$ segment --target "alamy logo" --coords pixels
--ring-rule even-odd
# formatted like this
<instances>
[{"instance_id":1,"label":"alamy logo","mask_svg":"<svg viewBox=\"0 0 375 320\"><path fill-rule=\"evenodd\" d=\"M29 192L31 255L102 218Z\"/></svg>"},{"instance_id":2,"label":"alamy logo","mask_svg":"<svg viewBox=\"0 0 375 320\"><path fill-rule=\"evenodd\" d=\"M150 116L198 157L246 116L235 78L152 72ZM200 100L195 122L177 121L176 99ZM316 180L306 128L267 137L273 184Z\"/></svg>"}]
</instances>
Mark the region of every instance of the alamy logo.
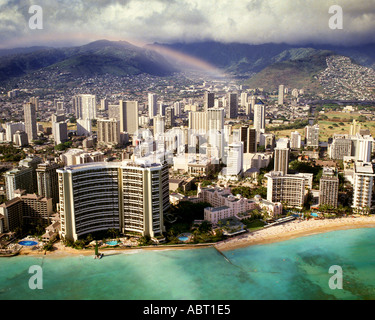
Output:
<instances>
[{"instance_id":1,"label":"alamy logo","mask_svg":"<svg viewBox=\"0 0 375 320\"><path fill-rule=\"evenodd\" d=\"M29 28L33 30L38 29L43 29L43 8L37 5L31 5L29 9L29 14L33 14L29 19Z\"/></svg>"},{"instance_id":2,"label":"alamy logo","mask_svg":"<svg viewBox=\"0 0 375 320\"><path fill-rule=\"evenodd\" d=\"M29 274L33 274L33 276L31 276L28 283L31 290L39 289L43 289L43 271L41 266L37 265L31 265L28 271Z\"/></svg>"},{"instance_id":3,"label":"alamy logo","mask_svg":"<svg viewBox=\"0 0 375 320\"><path fill-rule=\"evenodd\" d=\"M329 14L334 14L330 17L329 22L329 28L333 30L338 29L343 29L343 10L341 6L337 5L332 5L329 9Z\"/></svg>"},{"instance_id":4,"label":"alamy logo","mask_svg":"<svg viewBox=\"0 0 375 320\"><path fill-rule=\"evenodd\" d=\"M334 265L329 268L329 272L330 274L334 274L329 280L329 285L330 289L334 290L337 289L343 289L343 271L341 267L337 265Z\"/></svg>"}]
</instances>

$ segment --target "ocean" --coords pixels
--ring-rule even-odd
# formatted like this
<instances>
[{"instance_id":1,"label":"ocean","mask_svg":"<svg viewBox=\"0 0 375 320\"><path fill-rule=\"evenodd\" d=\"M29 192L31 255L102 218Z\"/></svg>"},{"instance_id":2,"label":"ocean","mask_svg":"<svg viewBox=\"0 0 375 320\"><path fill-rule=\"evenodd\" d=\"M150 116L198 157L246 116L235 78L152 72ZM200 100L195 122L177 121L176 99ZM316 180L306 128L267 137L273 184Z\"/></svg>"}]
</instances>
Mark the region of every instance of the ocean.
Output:
<instances>
[{"instance_id":1,"label":"ocean","mask_svg":"<svg viewBox=\"0 0 375 320\"><path fill-rule=\"evenodd\" d=\"M20 256L8 258L0 258L0 300L66 300L183 300L326 300L339 299L350 300L375 299L375 228L363 228L328 232L269 244L252 246L223 252L228 260L213 248L147 251L135 250L104 257L98 261L91 256L78 255L65 257L42 256L44 257ZM41 267L42 273L41 277L42 289L31 289L29 283L33 273L29 273L29 268L35 265ZM338 266L343 273L329 273L330 266ZM330 287L331 282L337 284L342 283L342 289Z\"/></svg>"}]
</instances>

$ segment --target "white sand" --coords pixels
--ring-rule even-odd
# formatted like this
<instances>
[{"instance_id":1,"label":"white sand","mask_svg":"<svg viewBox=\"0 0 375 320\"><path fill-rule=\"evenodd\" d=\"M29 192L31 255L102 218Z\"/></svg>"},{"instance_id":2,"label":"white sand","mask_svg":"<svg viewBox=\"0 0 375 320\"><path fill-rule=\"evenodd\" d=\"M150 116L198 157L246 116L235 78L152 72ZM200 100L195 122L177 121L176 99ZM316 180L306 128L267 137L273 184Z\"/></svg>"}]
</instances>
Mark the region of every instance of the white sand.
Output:
<instances>
[{"instance_id":1,"label":"white sand","mask_svg":"<svg viewBox=\"0 0 375 320\"><path fill-rule=\"evenodd\" d=\"M283 224L263 229L218 243L216 247L221 250L230 250L251 245L269 243L286 240L298 237L337 230L360 228L375 228L375 216L358 216L354 217L350 217L331 219L314 219L299 221L301 220L296 220Z\"/></svg>"}]
</instances>

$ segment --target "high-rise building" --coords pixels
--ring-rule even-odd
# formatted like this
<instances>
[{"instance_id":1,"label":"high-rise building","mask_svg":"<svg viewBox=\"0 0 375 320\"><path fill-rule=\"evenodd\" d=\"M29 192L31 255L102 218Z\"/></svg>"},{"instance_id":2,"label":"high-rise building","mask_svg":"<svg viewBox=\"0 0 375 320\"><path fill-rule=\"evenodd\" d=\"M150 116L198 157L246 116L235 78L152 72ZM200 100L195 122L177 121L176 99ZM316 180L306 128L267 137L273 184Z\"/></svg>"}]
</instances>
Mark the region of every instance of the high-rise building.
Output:
<instances>
[{"instance_id":1,"label":"high-rise building","mask_svg":"<svg viewBox=\"0 0 375 320\"><path fill-rule=\"evenodd\" d=\"M87 119L91 120L96 119L96 97L95 95L85 94L81 94L73 97L73 108L75 112L77 119L87 120Z\"/></svg>"},{"instance_id":2,"label":"high-rise building","mask_svg":"<svg viewBox=\"0 0 375 320\"><path fill-rule=\"evenodd\" d=\"M228 96L228 118L232 119L236 119L238 116L238 97L237 93L229 93Z\"/></svg>"},{"instance_id":3,"label":"high-rise building","mask_svg":"<svg viewBox=\"0 0 375 320\"><path fill-rule=\"evenodd\" d=\"M100 105L100 109L101 111L105 111L109 109L108 108L109 103L107 99L108 98L103 98L102 100L101 98Z\"/></svg>"},{"instance_id":4,"label":"high-rise building","mask_svg":"<svg viewBox=\"0 0 375 320\"><path fill-rule=\"evenodd\" d=\"M52 132L54 139L56 145L68 141L68 134L67 123L65 122L52 122Z\"/></svg>"},{"instance_id":5,"label":"high-rise building","mask_svg":"<svg viewBox=\"0 0 375 320\"><path fill-rule=\"evenodd\" d=\"M283 105L284 103L284 85L279 85L278 98L278 103L279 105Z\"/></svg>"},{"instance_id":6,"label":"high-rise building","mask_svg":"<svg viewBox=\"0 0 375 320\"><path fill-rule=\"evenodd\" d=\"M160 115L158 115L154 117L154 137L155 137L164 133L165 131L165 117Z\"/></svg>"},{"instance_id":7,"label":"high-rise building","mask_svg":"<svg viewBox=\"0 0 375 320\"><path fill-rule=\"evenodd\" d=\"M120 132L126 132L130 135L134 135L138 130L139 126L138 111L138 102L136 101L124 101L120 100L119 104L120 126Z\"/></svg>"},{"instance_id":8,"label":"high-rise building","mask_svg":"<svg viewBox=\"0 0 375 320\"><path fill-rule=\"evenodd\" d=\"M88 119L77 119L77 135L80 136L87 136L91 135L92 131L92 120Z\"/></svg>"},{"instance_id":9,"label":"high-rise building","mask_svg":"<svg viewBox=\"0 0 375 320\"><path fill-rule=\"evenodd\" d=\"M28 137L26 133L27 132L21 131L16 131L13 136L13 142L16 146L23 147L28 145Z\"/></svg>"},{"instance_id":10,"label":"high-rise building","mask_svg":"<svg viewBox=\"0 0 375 320\"><path fill-rule=\"evenodd\" d=\"M337 208L338 198L339 179L336 173L335 173L334 169L330 168L323 168L323 173L320 181L319 202L319 206L323 205L327 205L333 208Z\"/></svg>"},{"instance_id":11,"label":"high-rise building","mask_svg":"<svg viewBox=\"0 0 375 320\"><path fill-rule=\"evenodd\" d=\"M267 200L273 202L280 202L287 206L302 208L304 204L305 198L305 193L306 179L303 175L299 174L289 174L285 175L279 171L271 171L264 176L267 178Z\"/></svg>"},{"instance_id":12,"label":"high-rise building","mask_svg":"<svg viewBox=\"0 0 375 320\"><path fill-rule=\"evenodd\" d=\"M251 118L252 113L253 109L251 103L252 102L247 102L245 105L245 114Z\"/></svg>"},{"instance_id":13,"label":"high-rise building","mask_svg":"<svg viewBox=\"0 0 375 320\"><path fill-rule=\"evenodd\" d=\"M204 111L208 111L207 110L214 107L215 101L215 94L211 92L205 92L204 95Z\"/></svg>"},{"instance_id":14,"label":"high-rise building","mask_svg":"<svg viewBox=\"0 0 375 320\"><path fill-rule=\"evenodd\" d=\"M167 128L171 128L175 126L175 117L174 108L172 107L167 107L165 111L165 124Z\"/></svg>"},{"instance_id":15,"label":"high-rise building","mask_svg":"<svg viewBox=\"0 0 375 320\"><path fill-rule=\"evenodd\" d=\"M368 162L356 161L354 170L353 181L353 196L352 207L355 212L362 213L369 213L372 206L372 193L375 175L374 170L372 163Z\"/></svg>"},{"instance_id":16,"label":"high-rise building","mask_svg":"<svg viewBox=\"0 0 375 320\"><path fill-rule=\"evenodd\" d=\"M189 117L189 125L188 123L189 129L190 129L196 132L206 133L207 131L207 112L189 112L188 119Z\"/></svg>"},{"instance_id":17,"label":"high-rise building","mask_svg":"<svg viewBox=\"0 0 375 320\"><path fill-rule=\"evenodd\" d=\"M181 113L181 109L182 107L181 102L176 102L173 104L175 116L179 117Z\"/></svg>"},{"instance_id":18,"label":"high-rise building","mask_svg":"<svg viewBox=\"0 0 375 320\"><path fill-rule=\"evenodd\" d=\"M314 147L318 147L319 145L319 125L317 124L315 125L309 125L305 127L305 145L309 147L309 146Z\"/></svg>"},{"instance_id":19,"label":"high-rise building","mask_svg":"<svg viewBox=\"0 0 375 320\"><path fill-rule=\"evenodd\" d=\"M291 134L290 145L291 149L300 149L302 145L302 141L301 134L297 131L293 131L295 132L291 132Z\"/></svg>"},{"instance_id":20,"label":"high-rise building","mask_svg":"<svg viewBox=\"0 0 375 320\"><path fill-rule=\"evenodd\" d=\"M224 122L225 110L222 108L212 108L207 111L207 130L210 131L216 131L221 133L223 131L224 127Z\"/></svg>"},{"instance_id":21,"label":"high-rise building","mask_svg":"<svg viewBox=\"0 0 375 320\"><path fill-rule=\"evenodd\" d=\"M56 110L56 115L65 115L64 100L62 99L54 99L54 106Z\"/></svg>"},{"instance_id":22,"label":"high-rise building","mask_svg":"<svg viewBox=\"0 0 375 320\"><path fill-rule=\"evenodd\" d=\"M34 175L33 168L29 167L17 167L4 173L6 190L6 196L8 201L16 197L15 192L17 189L24 190L28 193L32 193L35 192Z\"/></svg>"},{"instance_id":23,"label":"high-rise building","mask_svg":"<svg viewBox=\"0 0 375 320\"><path fill-rule=\"evenodd\" d=\"M125 162L119 163L99 163L80 165L57 170L59 177L59 208L61 220L61 237L65 239L76 240L80 237L98 231L116 229L124 233L137 234L143 236L147 235L153 237L161 236L164 231L164 214L169 207L169 183L168 166L164 164L137 160L136 163Z\"/></svg>"},{"instance_id":24,"label":"high-rise building","mask_svg":"<svg viewBox=\"0 0 375 320\"><path fill-rule=\"evenodd\" d=\"M357 133L355 144L355 159L361 161L365 162L369 162L371 161L372 147L374 142L374 138L370 136L361 136Z\"/></svg>"},{"instance_id":25,"label":"high-rise building","mask_svg":"<svg viewBox=\"0 0 375 320\"><path fill-rule=\"evenodd\" d=\"M15 122L17 123L12 122L8 122L5 124L6 136L6 141L10 141L9 142L13 141L13 135L18 131L25 131L25 124L21 122Z\"/></svg>"},{"instance_id":26,"label":"high-rise building","mask_svg":"<svg viewBox=\"0 0 375 320\"><path fill-rule=\"evenodd\" d=\"M163 101L159 102L158 103L158 114L164 116L165 116L165 110L167 106L165 105Z\"/></svg>"},{"instance_id":27,"label":"high-rise building","mask_svg":"<svg viewBox=\"0 0 375 320\"><path fill-rule=\"evenodd\" d=\"M276 147L274 150L274 171L279 171L283 173L285 176L288 172L289 164L289 153L290 155L289 140L287 139L279 139L277 142Z\"/></svg>"},{"instance_id":28,"label":"high-rise building","mask_svg":"<svg viewBox=\"0 0 375 320\"><path fill-rule=\"evenodd\" d=\"M114 146L119 144L120 142L120 121L116 119L106 119L100 118L97 122L97 138L98 144L110 146Z\"/></svg>"},{"instance_id":29,"label":"high-rise building","mask_svg":"<svg viewBox=\"0 0 375 320\"><path fill-rule=\"evenodd\" d=\"M243 144L243 153L256 153L257 151L256 131L256 129L255 128L251 128L248 126L242 126L240 129L240 140Z\"/></svg>"},{"instance_id":30,"label":"high-rise building","mask_svg":"<svg viewBox=\"0 0 375 320\"><path fill-rule=\"evenodd\" d=\"M251 96L250 101L251 105L251 109L253 112L257 99L257 97L255 96Z\"/></svg>"},{"instance_id":31,"label":"high-rise building","mask_svg":"<svg viewBox=\"0 0 375 320\"><path fill-rule=\"evenodd\" d=\"M19 196L0 205L0 215L3 215L5 224L4 229L7 231L14 231L20 227L27 227L34 225L47 226L50 222L50 218L53 212L52 199L39 196L35 194L21 194Z\"/></svg>"},{"instance_id":32,"label":"high-rise building","mask_svg":"<svg viewBox=\"0 0 375 320\"><path fill-rule=\"evenodd\" d=\"M350 129L349 134L354 136L355 135L359 132L361 128L361 124L359 123L354 119L353 120L353 121L350 126Z\"/></svg>"},{"instance_id":33,"label":"high-rise building","mask_svg":"<svg viewBox=\"0 0 375 320\"><path fill-rule=\"evenodd\" d=\"M264 140L264 145L266 150L269 151L274 151L275 146L276 148L276 144L275 135L272 133L262 133L260 137L260 145L263 145L263 138Z\"/></svg>"},{"instance_id":34,"label":"high-rise building","mask_svg":"<svg viewBox=\"0 0 375 320\"><path fill-rule=\"evenodd\" d=\"M235 142L231 144L230 143L226 149L225 147L227 156L226 160L226 164L227 166L224 171L225 171L224 175L229 176L236 176L240 174L242 170L243 166L243 146L242 142Z\"/></svg>"},{"instance_id":35,"label":"high-rise building","mask_svg":"<svg viewBox=\"0 0 375 320\"><path fill-rule=\"evenodd\" d=\"M54 208L58 202L59 198L58 187L58 175L56 171L57 169L62 167L62 164L47 161L49 162L38 164L36 171L38 191L38 194L46 198L52 198L52 201Z\"/></svg>"},{"instance_id":36,"label":"high-rise building","mask_svg":"<svg viewBox=\"0 0 375 320\"><path fill-rule=\"evenodd\" d=\"M37 139L37 129L36 112L35 105L32 103L27 103L25 104L24 105L24 115L25 127L25 131L28 137L28 141L29 143Z\"/></svg>"},{"instance_id":37,"label":"high-rise building","mask_svg":"<svg viewBox=\"0 0 375 320\"><path fill-rule=\"evenodd\" d=\"M214 148L217 148L218 152L218 158L222 158L224 151L224 124L225 110L222 108L211 108L207 110L207 141L209 145Z\"/></svg>"},{"instance_id":38,"label":"high-rise building","mask_svg":"<svg viewBox=\"0 0 375 320\"><path fill-rule=\"evenodd\" d=\"M241 106L245 107L248 102L248 94L249 93L243 92L241 94Z\"/></svg>"},{"instance_id":39,"label":"high-rise building","mask_svg":"<svg viewBox=\"0 0 375 320\"><path fill-rule=\"evenodd\" d=\"M35 107L35 111L38 111L39 109L39 97L31 97L29 100L29 102L33 104Z\"/></svg>"},{"instance_id":40,"label":"high-rise building","mask_svg":"<svg viewBox=\"0 0 375 320\"><path fill-rule=\"evenodd\" d=\"M328 153L330 158L332 159L339 160L343 160L343 157L352 155L353 144L353 140L349 137L347 135L343 135L335 134L333 137L332 144L331 142L328 146Z\"/></svg>"},{"instance_id":41,"label":"high-rise building","mask_svg":"<svg viewBox=\"0 0 375 320\"><path fill-rule=\"evenodd\" d=\"M34 155L30 155L26 157L26 158L19 161L19 167L24 167L33 169L32 170L32 175L33 191L27 190L25 191L28 193L32 193L37 191L36 171L38 164L39 164L43 162L42 158L39 157Z\"/></svg>"},{"instance_id":42,"label":"high-rise building","mask_svg":"<svg viewBox=\"0 0 375 320\"><path fill-rule=\"evenodd\" d=\"M148 93L148 105L149 115L150 119L154 118L157 114L158 113L157 100L157 95L152 93Z\"/></svg>"},{"instance_id":43,"label":"high-rise building","mask_svg":"<svg viewBox=\"0 0 375 320\"><path fill-rule=\"evenodd\" d=\"M265 106L263 102L261 101L259 101L254 107L254 119L253 124L254 122L254 128L256 129L257 137L257 143L261 142L260 141L260 134L265 132Z\"/></svg>"},{"instance_id":44,"label":"high-rise building","mask_svg":"<svg viewBox=\"0 0 375 320\"><path fill-rule=\"evenodd\" d=\"M120 118L120 116L119 105L115 105L109 104L108 107L108 118L111 119L115 119L119 120Z\"/></svg>"}]
</instances>

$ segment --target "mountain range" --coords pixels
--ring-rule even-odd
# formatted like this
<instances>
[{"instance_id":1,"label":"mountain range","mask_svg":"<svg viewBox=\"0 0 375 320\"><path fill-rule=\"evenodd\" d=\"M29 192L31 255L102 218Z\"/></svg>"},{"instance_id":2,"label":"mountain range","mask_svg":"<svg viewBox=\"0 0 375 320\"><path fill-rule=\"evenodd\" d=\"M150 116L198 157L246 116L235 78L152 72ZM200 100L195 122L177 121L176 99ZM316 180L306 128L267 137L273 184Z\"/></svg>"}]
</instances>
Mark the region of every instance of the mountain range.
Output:
<instances>
[{"instance_id":1,"label":"mountain range","mask_svg":"<svg viewBox=\"0 0 375 320\"><path fill-rule=\"evenodd\" d=\"M375 44L347 47L308 44L304 45L277 44L273 43L256 45L235 43L223 43L211 42L159 44L153 44L206 62L230 75L241 79L252 87L259 87L275 89L281 82L290 87L309 86L314 89L319 90L319 84L315 81L316 75L327 67L326 60L328 56L337 54L350 57L354 63L375 68ZM157 76L168 76L182 68L178 61L152 49L152 44L141 47L136 46L125 41L116 41L100 40L81 46L62 48L38 47L7 49L0 50L0 83L40 70L56 70L74 75L91 75L110 74L119 76L140 74L144 73Z\"/></svg>"},{"instance_id":2,"label":"mountain range","mask_svg":"<svg viewBox=\"0 0 375 320\"><path fill-rule=\"evenodd\" d=\"M82 46L63 48L37 47L0 50L0 83L15 77L19 77L38 70L58 70L61 72L67 72L73 75L91 75L110 74L119 76L132 75L143 73L159 76L164 76L169 75L176 71L170 63L162 56L156 52L145 48L141 48L124 41L114 41L100 40Z\"/></svg>"}]
</instances>

